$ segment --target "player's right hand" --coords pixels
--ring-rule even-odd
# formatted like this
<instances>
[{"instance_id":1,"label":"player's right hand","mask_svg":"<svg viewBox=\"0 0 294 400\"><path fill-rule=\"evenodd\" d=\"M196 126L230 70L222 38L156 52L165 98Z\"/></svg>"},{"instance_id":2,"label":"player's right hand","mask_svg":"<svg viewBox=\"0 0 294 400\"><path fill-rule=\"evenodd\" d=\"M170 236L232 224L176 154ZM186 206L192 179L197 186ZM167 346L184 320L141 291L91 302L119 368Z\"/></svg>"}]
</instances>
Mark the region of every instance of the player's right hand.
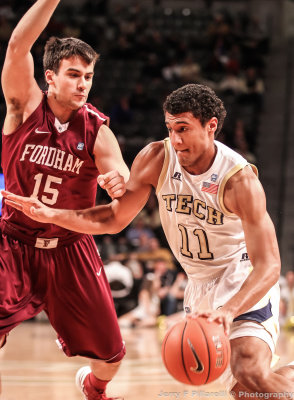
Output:
<instances>
[{"instance_id":1,"label":"player's right hand","mask_svg":"<svg viewBox=\"0 0 294 400\"><path fill-rule=\"evenodd\" d=\"M203 311L194 313L190 316L188 316L188 318L192 318L203 317L207 318L207 321L210 322L214 321L219 324L223 326L225 334L229 337L230 330L233 320L234 316L228 311L223 307L220 308L216 310Z\"/></svg>"},{"instance_id":2,"label":"player's right hand","mask_svg":"<svg viewBox=\"0 0 294 400\"><path fill-rule=\"evenodd\" d=\"M37 199L32 197L27 197L16 195L6 190L2 190L1 193L5 199L5 203L10 206L22 212L27 216L36 221L45 223L49 222L52 223L52 218L54 213L52 209L46 206Z\"/></svg>"}]
</instances>

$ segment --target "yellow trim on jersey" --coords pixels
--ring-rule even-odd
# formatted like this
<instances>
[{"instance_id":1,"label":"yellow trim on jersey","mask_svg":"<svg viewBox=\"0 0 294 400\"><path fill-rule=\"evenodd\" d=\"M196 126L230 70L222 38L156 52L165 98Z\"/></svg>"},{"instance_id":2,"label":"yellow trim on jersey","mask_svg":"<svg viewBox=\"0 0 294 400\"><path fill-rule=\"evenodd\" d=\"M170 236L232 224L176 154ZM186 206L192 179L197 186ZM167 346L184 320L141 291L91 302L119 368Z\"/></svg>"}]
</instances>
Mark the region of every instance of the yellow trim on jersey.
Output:
<instances>
[{"instance_id":1,"label":"yellow trim on jersey","mask_svg":"<svg viewBox=\"0 0 294 400\"><path fill-rule=\"evenodd\" d=\"M259 175L258 168L253 164L249 164L251 167L253 171L258 178Z\"/></svg>"},{"instance_id":2,"label":"yellow trim on jersey","mask_svg":"<svg viewBox=\"0 0 294 400\"><path fill-rule=\"evenodd\" d=\"M262 322L261 324L264 328L271 336L275 345L276 345L279 334L279 328L276 322L274 317L272 316L267 320Z\"/></svg>"},{"instance_id":3,"label":"yellow trim on jersey","mask_svg":"<svg viewBox=\"0 0 294 400\"><path fill-rule=\"evenodd\" d=\"M280 358L277 354L273 354L272 356L272 360L270 366L270 368L274 368L277 364L279 362Z\"/></svg>"},{"instance_id":4,"label":"yellow trim on jersey","mask_svg":"<svg viewBox=\"0 0 294 400\"><path fill-rule=\"evenodd\" d=\"M234 213L232 213L225 207L224 202L223 196L224 194L224 189L227 182L233 175L248 165L251 166L252 170L258 178L258 170L256 166L252 164L249 164L245 163L243 164L238 164L231 170L226 174L221 183L218 193L218 198L221 209L223 211L225 215L230 216L234 215Z\"/></svg>"},{"instance_id":5,"label":"yellow trim on jersey","mask_svg":"<svg viewBox=\"0 0 294 400\"><path fill-rule=\"evenodd\" d=\"M170 140L169 138L165 138L163 142L164 142L165 156L161 172L159 177L158 182L156 189L156 194L158 194L162 187L165 179L169 164L170 152L169 154L170 146Z\"/></svg>"},{"instance_id":6,"label":"yellow trim on jersey","mask_svg":"<svg viewBox=\"0 0 294 400\"><path fill-rule=\"evenodd\" d=\"M238 164L229 171L224 177L221 183L218 193L218 198L221 209L221 211L223 211L225 215L230 216L235 215L235 214L231 212L225 207L224 202L223 196L224 194L224 189L227 182L232 176L241 170L247 165L249 164L245 163L243 164Z\"/></svg>"}]
</instances>

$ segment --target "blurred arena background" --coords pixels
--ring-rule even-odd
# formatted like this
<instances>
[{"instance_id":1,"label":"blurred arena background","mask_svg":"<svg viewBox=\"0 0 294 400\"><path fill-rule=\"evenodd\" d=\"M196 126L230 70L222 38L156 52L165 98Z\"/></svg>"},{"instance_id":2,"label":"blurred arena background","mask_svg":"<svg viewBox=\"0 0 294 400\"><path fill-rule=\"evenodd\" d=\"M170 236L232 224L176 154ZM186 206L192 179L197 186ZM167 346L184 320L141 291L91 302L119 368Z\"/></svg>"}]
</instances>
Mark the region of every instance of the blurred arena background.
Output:
<instances>
[{"instance_id":1,"label":"blurred arena background","mask_svg":"<svg viewBox=\"0 0 294 400\"><path fill-rule=\"evenodd\" d=\"M163 99L173 89L188 82L202 82L210 84L225 102L228 114L221 139L232 147L247 155L258 167L268 198L268 208L276 226L281 252L284 272L293 268L294 239L293 178L294 149L293 142L293 62L294 2L289 0L244 0L224 1L202 0L62 0L49 25L33 49L36 62L36 75L43 88L42 53L43 44L50 35L79 37L88 42L102 55L96 69L96 77L89 100L111 117L111 126L119 139L126 161L130 164L137 152L149 141L161 139L166 136L161 107ZM33 2L32 0L2 0L0 7L0 62L2 66L6 47L12 30L20 17ZM5 109L3 95L0 99L0 120L3 121Z\"/></svg>"},{"instance_id":2,"label":"blurred arena background","mask_svg":"<svg viewBox=\"0 0 294 400\"><path fill-rule=\"evenodd\" d=\"M75 36L87 41L102 56L96 66L94 82L89 101L111 118L111 127L118 139L125 159L130 167L136 153L150 141L160 140L167 136L161 105L167 94L186 83L205 83L212 87L224 102L228 113L220 140L241 153L257 167L267 195L268 209L276 227L282 259L282 288L281 323L287 327L294 310L294 116L294 0L288 0L139 0L62 0L46 29L33 48L36 76L41 87L45 90L42 65L43 45L50 36ZM152 195L146 207L131 225L118 235L95 237L96 242L107 270L117 310L123 327L161 326L166 316L180 310L185 282L185 278L169 250L160 225L155 196ZM17 22L34 1L30 0L0 0L0 65L3 65L6 48L10 35ZM5 115L4 95L0 93L0 120L2 125ZM106 194L98 189L97 203L109 202ZM144 307L147 301L152 305L150 315L146 315Z\"/></svg>"}]
</instances>

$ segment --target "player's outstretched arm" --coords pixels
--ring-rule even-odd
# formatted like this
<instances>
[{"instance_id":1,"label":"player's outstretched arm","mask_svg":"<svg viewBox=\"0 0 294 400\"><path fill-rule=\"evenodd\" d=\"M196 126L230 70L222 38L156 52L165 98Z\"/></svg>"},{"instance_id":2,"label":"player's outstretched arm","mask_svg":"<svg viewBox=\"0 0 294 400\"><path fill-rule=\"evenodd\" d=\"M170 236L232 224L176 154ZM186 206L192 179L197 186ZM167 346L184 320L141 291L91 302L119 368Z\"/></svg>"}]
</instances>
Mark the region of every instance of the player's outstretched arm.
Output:
<instances>
[{"instance_id":1,"label":"player's outstretched arm","mask_svg":"<svg viewBox=\"0 0 294 400\"><path fill-rule=\"evenodd\" d=\"M127 226L141 210L147 202L152 186L156 187L159 175L162 167L164 155L164 151L162 142L158 142L147 146L138 154L132 166L130 179L128 183L126 192L123 196L107 205L103 205L83 210L60 210L48 207L36 199L28 197L24 197L13 194L6 191L1 191L7 204L21 211L29 217L37 221L45 223L53 223L67 229L79 232L91 234L117 233Z\"/></svg>"},{"instance_id":2,"label":"player's outstretched arm","mask_svg":"<svg viewBox=\"0 0 294 400\"><path fill-rule=\"evenodd\" d=\"M199 314L205 316L209 319L223 324L227 335L229 332L230 326L234 318L246 312L261 300L273 285L278 281L280 272L280 256L274 226L266 210L266 203L264 191L259 180L250 168L246 167L235 175L227 182L225 190L224 200L226 208L241 218L245 235L245 239L248 253L253 269L237 293L222 307L217 310Z\"/></svg>"},{"instance_id":3,"label":"player's outstretched arm","mask_svg":"<svg viewBox=\"0 0 294 400\"><path fill-rule=\"evenodd\" d=\"M253 269L248 277L243 284L239 292L223 307L233 313L234 317L245 312L257 303L279 279L281 264L277 240L274 225L266 209L266 200L264 191L260 182L256 176L250 168L246 167L228 181L227 193L225 195L224 200L227 208L233 212L241 218L244 231L246 244L248 253Z\"/></svg>"},{"instance_id":4,"label":"player's outstretched arm","mask_svg":"<svg viewBox=\"0 0 294 400\"><path fill-rule=\"evenodd\" d=\"M7 114L4 125L4 134L8 134L14 131L23 121L24 113L29 115L37 107L41 100L42 94L34 78L34 66L32 56L30 51L34 43L47 25L60 0L38 0L26 13L19 22L12 33L7 49L6 55L1 77L3 91L7 106Z\"/></svg>"}]
</instances>

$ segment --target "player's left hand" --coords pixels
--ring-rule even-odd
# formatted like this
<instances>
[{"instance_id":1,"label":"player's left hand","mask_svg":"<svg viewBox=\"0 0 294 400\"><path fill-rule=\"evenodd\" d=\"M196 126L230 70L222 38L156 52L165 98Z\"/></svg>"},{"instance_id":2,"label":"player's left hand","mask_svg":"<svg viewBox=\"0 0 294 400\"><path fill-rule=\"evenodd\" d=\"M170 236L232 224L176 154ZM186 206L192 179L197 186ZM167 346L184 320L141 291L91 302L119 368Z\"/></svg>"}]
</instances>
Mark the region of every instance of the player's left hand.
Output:
<instances>
[{"instance_id":1,"label":"player's left hand","mask_svg":"<svg viewBox=\"0 0 294 400\"><path fill-rule=\"evenodd\" d=\"M190 318L203 317L207 318L207 321L210 322L214 321L219 324L224 326L224 330L226 335L229 335L230 331L230 328L233 321L234 316L228 311L222 308L219 308L221 309L203 312L195 313L190 316Z\"/></svg>"},{"instance_id":2,"label":"player's left hand","mask_svg":"<svg viewBox=\"0 0 294 400\"><path fill-rule=\"evenodd\" d=\"M125 192L126 190L126 185L124 179L124 178L118 171L114 170L110 171L105 174L101 175L99 175L97 179L98 183L102 188L106 190L109 196L113 199L121 197Z\"/></svg>"},{"instance_id":3,"label":"player's left hand","mask_svg":"<svg viewBox=\"0 0 294 400\"><path fill-rule=\"evenodd\" d=\"M36 221L44 223L52 223L54 216L54 209L48 207L42 203L37 199L33 197L28 197L16 195L6 190L2 190L1 193L5 199L5 203L10 206L22 212L27 216Z\"/></svg>"}]
</instances>

